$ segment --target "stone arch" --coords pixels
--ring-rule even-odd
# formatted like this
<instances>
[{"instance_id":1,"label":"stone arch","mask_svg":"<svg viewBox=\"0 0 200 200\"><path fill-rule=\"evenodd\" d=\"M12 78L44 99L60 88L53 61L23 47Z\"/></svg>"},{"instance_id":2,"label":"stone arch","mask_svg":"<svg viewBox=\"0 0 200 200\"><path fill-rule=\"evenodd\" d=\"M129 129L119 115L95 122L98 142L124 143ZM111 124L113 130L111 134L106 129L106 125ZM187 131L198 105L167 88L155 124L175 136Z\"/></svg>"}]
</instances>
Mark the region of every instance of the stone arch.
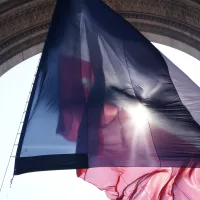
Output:
<instances>
[{"instance_id":1,"label":"stone arch","mask_svg":"<svg viewBox=\"0 0 200 200\"><path fill-rule=\"evenodd\" d=\"M108 5L137 28L139 30L151 41L167 45L183 51L200 60L200 4L199 0L178 0L174 1L168 0L163 1L151 0L104 0ZM0 76L17 64L34 55L41 52L55 5L55 0L0 0Z\"/></svg>"}]
</instances>

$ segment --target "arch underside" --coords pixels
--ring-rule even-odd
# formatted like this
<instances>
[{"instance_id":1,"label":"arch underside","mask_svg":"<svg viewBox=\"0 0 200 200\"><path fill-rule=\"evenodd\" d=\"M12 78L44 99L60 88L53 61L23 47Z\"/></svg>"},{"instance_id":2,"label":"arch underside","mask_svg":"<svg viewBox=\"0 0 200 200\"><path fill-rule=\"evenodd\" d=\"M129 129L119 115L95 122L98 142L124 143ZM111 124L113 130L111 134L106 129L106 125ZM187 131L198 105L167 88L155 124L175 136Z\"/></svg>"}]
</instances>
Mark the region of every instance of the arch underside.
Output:
<instances>
[{"instance_id":1,"label":"arch underside","mask_svg":"<svg viewBox=\"0 0 200 200\"><path fill-rule=\"evenodd\" d=\"M200 2L196 0L178 0L174 1L168 0L161 1L153 0L104 0L108 5L132 24L149 39L154 42L162 43L174 47L187 53L200 60ZM55 6L55 0L0 0L0 76L2 75L11 68L23 60L34 55L42 51L42 46L45 40L48 29ZM21 58L19 58L18 54L21 54ZM15 60L12 59L18 56Z\"/></svg>"}]
</instances>

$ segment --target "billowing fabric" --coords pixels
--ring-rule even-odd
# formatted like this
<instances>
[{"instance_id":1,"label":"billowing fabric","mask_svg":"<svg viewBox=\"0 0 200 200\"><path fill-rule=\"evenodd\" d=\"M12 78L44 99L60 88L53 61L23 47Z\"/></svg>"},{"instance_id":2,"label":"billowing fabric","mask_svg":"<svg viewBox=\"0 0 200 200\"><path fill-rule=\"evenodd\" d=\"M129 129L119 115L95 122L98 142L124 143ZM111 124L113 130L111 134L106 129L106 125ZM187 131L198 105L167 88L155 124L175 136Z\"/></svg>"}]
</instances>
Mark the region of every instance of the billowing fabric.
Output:
<instances>
[{"instance_id":1,"label":"billowing fabric","mask_svg":"<svg viewBox=\"0 0 200 200\"><path fill-rule=\"evenodd\" d=\"M77 176L79 176L89 183L93 184L101 190L105 191L108 198L112 200L195 200L199 199L200 191L200 168L193 168L191 164L186 168L172 168L170 167L166 168L162 167L158 168L154 167L137 167L97 168L92 168L85 170L78 170Z\"/></svg>"},{"instance_id":2,"label":"billowing fabric","mask_svg":"<svg viewBox=\"0 0 200 200\"><path fill-rule=\"evenodd\" d=\"M136 171L143 167L149 173L154 173L150 168L164 168L164 179L169 180L170 167L185 167L192 162L195 168L199 167L200 159L200 89L188 77L166 58L145 38L133 27L99 0L58 0L53 19L45 45L23 127L15 165L15 174L37 171L67 169L79 169L101 167L111 167L118 170L124 167L136 167Z\"/></svg>"}]
</instances>

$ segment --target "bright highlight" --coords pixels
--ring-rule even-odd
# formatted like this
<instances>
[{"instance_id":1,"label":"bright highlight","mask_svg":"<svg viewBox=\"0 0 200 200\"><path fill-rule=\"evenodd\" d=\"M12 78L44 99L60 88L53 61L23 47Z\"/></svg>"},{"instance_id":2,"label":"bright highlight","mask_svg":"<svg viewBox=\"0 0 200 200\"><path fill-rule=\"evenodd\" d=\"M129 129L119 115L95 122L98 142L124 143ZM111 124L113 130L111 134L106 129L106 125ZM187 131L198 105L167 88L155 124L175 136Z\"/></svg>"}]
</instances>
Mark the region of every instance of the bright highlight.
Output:
<instances>
[{"instance_id":1,"label":"bright highlight","mask_svg":"<svg viewBox=\"0 0 200 200\"><path fill-rule=\"evenodd\" d=\"M128 113L132 116L132 120L135 125L139 128L143 128L147 125L149 116L150 116L150 114L146 107L145 107L140 104L137 105L133 107L130 107L127 109Z\"/></svg>"}]
</instances>

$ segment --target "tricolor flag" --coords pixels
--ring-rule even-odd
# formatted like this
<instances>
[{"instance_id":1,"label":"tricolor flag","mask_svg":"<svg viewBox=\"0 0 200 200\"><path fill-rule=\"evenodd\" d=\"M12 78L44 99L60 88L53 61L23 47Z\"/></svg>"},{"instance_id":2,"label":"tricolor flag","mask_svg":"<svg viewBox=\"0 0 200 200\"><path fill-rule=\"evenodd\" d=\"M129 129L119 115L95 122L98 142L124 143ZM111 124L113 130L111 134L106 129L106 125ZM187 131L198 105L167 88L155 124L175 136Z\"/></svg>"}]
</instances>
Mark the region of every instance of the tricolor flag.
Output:
<instances>
[{"instance_id":1,"label":"tricolor flag","mask_svg":"<svg viewBox=\"0 0 200 200\"><path fill-rule=\"evenodd\" d=\"M189 199L195 199L196 194L200 194L200 172L198 168L200 164L200 88L194 83L180 70L151 44L146 38L127 22L99 0L58 0L52 22L43 52L26 115L15 163L15 175L29 172L50 170L71 169L78 169L77 174L87 181L106 191L109 198L118 200L139 199L172 199L177 196L176 200ZM178 185L181 179L183 185Z\"/></svg>"}]
</instances>

